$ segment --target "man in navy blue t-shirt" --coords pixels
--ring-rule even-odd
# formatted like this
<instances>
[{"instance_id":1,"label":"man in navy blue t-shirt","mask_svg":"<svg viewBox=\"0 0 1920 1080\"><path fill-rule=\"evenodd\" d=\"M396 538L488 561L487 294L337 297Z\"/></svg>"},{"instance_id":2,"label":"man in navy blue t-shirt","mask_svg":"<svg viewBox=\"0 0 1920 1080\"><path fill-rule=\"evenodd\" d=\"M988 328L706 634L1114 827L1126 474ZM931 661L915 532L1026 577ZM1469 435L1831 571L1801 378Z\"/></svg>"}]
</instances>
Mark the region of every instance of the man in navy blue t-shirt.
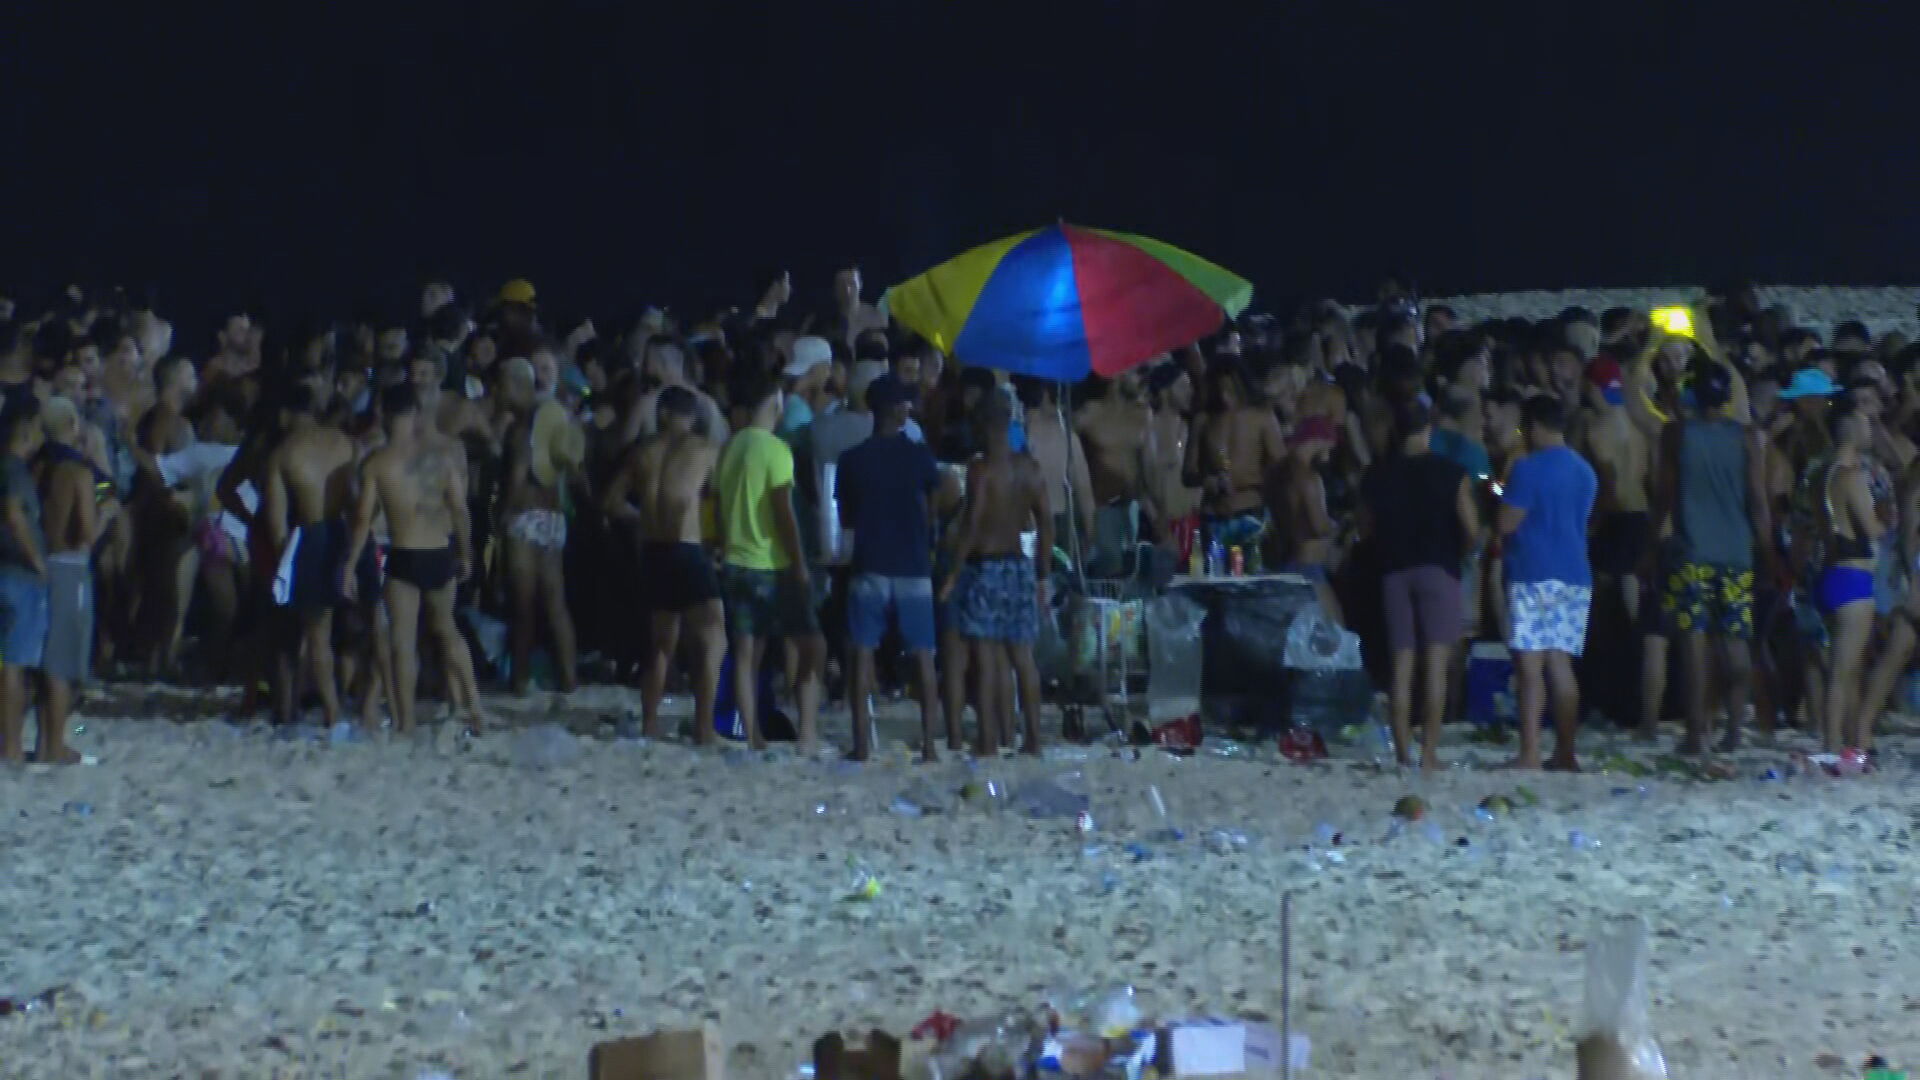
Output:
<instances>
[{"instance_id":1,"label":"man in navy blue t-shirt","mask_svg":"<svg viewBox=\"0 0 1920 1080\"><path fill-rule=\"evenodd\" d=\"M936 638L932 564L932 497L939 483L939 470L931 451L905 433L913 394L895 375L877 377L867 388L866 401L875 421L872 437L840 454L834 486L842 528L851 533L853 546L848 604L848 635L855 652L849 695L853 709L854 760L864 760L870 752L867 696L874 682L873 655L892 617L918 669L924 758L934 760L935 677L933 656ZM949 743L957 746L956 717L948 717Z\"/></svg>"},{"instance_id":2,"label":"man in navy blue t-shirt","mask_svg":"<svg viewBox=\"0 0 1920 1080\"><path fill-rule=\"evenodd\" d=\"M1540 768L1539 733L1551 681L1557 742L1549 767L1575 770L1574 744L1580 696L1571 661L1583 651L1592 594L1592 577L1588 560L1587 527L1597 492L1597 476L1589 464L1566 445L1564 409L1556 399L1544 395L1528 400L1523 410L1523 431L1531 452L1512 466L1502 497L1498 526L1506 539L1505 564L1510 624L1509 645L1514 654L1521 746L1516 766Z\"/></svg>"}]
</instances>

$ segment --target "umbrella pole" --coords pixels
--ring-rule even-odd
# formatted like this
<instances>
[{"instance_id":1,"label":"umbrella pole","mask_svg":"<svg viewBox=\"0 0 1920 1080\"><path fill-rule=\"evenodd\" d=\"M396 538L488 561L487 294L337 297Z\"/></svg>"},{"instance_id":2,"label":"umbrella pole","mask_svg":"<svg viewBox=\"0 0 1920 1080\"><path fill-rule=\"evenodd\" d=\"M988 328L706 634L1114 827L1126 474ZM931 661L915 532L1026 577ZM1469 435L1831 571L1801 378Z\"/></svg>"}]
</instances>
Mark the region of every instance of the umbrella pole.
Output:
<instances>
[{"instance_id":1,"label":"umbrella pole","mask_svg":"<svg viewBox=\"0 0 1920 1080\"><path fill-rule=\"evenodd\" d=\"M1067 548L1071 564L1071 571L1083 595L1087 592L1084 565L1077 528L1077 510L1074 487L1072 482L1073 432L1067 420L1070 390L1070 384L1062 380L1059 384L1060 392L1056 397L1056 411L1062 432L1066 466L1065 487L1067 514ZM1045 556L1051 559L1051 552Z\"/></svg>"},{"instance_id":2,"label":"umbrella pole","mask_svg":"<svg viewBox=\"0 0 1920 1080\"><path fill-rule=\"evenodd\" d=\"M1283 1080L1288 1080L1292 1077L1291 1054L1291 953L1292 892L1283 892L1281 906L1281 941L1282 963L1281 1022L1282 1032L1281 1059Z\"/></svg>"}]
</instances>

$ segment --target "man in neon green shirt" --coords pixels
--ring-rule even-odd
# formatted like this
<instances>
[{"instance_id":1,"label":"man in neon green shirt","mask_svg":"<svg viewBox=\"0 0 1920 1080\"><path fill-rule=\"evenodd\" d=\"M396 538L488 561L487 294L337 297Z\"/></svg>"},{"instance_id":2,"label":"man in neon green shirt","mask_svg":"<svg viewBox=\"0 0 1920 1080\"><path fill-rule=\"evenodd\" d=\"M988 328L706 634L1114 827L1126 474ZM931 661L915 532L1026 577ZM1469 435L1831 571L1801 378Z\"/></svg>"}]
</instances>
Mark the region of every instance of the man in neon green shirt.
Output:
<instances>
[{"instance_id":1,"label":"man in neon green shirt","mask_svg":"<svg viewBox=\"0 0 1920 1080\"><path fill-rule=\"evenodd\" d=\"M796 648L795 694L798 701L801 750L810 754L814 747L825 647L814 608L793 500L794 463L791 450L773 431L785 408L779 384L769 373L748 370L733 389L732 402L752 409L750 423L734 435L722 452L715 469L716 520L723 557L721 588L728 616L735 694L742 725L754 750L766 745L757 718L757 677L768 637L784 638Z\"/></svg>"}]
</instances>

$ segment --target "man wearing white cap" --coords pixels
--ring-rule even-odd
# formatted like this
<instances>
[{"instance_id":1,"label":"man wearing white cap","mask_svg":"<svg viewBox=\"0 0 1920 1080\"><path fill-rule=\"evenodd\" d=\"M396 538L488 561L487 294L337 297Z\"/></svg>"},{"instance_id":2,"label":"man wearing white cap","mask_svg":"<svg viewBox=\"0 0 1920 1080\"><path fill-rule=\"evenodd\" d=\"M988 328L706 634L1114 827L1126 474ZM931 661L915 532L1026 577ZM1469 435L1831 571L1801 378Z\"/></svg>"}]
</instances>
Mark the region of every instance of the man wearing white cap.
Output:
<instances>
[{"instance_id":1,"label":"man wearing white cap","mask_svg":"<svg viewBox=\"0 0 1920 1080\"><path fill-rule=\"evenodd\" d=\"M797 445L800 433L814 420L816 407L824 404L823 395L831 372L833 357L832 347L826 339L811 334L795 339L791 348L791 358L783 370L786 395L786 404L776 432L791 445Z\"/></svg>"}]
</instances>

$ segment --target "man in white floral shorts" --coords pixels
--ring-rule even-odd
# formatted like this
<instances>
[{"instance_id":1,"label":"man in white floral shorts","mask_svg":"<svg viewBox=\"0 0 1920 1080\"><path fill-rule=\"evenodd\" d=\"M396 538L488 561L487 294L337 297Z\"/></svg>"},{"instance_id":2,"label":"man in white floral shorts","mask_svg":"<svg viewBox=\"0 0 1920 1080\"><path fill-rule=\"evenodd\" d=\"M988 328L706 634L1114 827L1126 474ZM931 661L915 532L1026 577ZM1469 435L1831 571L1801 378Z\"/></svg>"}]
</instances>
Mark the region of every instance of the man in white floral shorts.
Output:
<instances>
[{"instance_id":1,"label":"man in white floral shorts","mask_svg":"<svg viewBox=\"0 0 1920 1080\"><path fill-rule=\"evenodd\" d=\"M1572 663L1583 651L1593 593L1587 545L1587 526L1597 492L1597 476L1589 464L1565 444L1566 412L1558 400L1543 395L1527 401L1523 409L1523 431L1530 453L1512 466L1502 497L1498 526L1506 541L1505 561L1511 648L1514 658L1521 745L1515 767L1540 768L1540 727L1551 688L1557 744L1547 767L1576 771L1575 742L1579 712L1579 690Z\"/></svg>"}]
</instances>

